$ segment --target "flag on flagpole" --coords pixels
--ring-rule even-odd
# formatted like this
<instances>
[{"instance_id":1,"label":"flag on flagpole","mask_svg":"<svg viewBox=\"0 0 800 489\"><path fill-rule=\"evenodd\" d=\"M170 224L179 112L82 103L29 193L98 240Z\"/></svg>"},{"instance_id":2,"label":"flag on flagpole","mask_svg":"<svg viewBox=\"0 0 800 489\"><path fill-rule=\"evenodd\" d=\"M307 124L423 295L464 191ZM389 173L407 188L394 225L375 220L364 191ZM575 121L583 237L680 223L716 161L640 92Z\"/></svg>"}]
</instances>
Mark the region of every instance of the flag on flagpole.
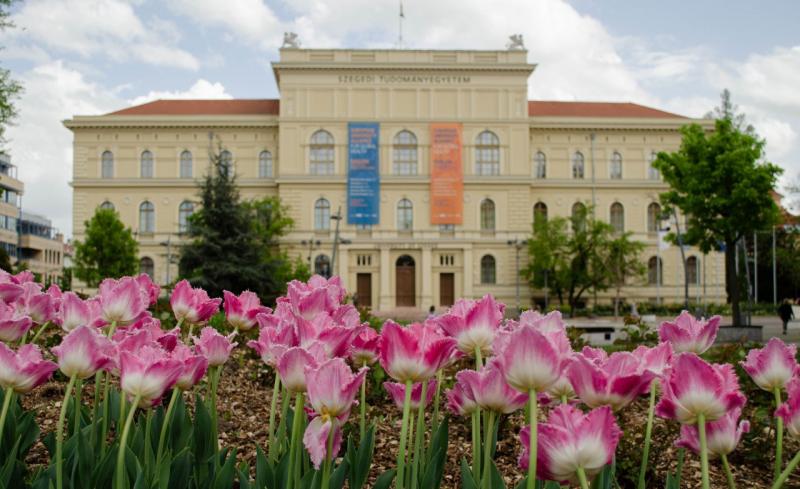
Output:
<instances>
[{"instance_id":1,"label":"flag on flagpole","mask_svg":"<svg viewBox=\"0 0 800 489\"><path fill-rule=\"evenodd\" d=\"M400 3L400 12L399 16L402 18L404 18L403 5L402 0Z\"/></svg>"}]
</instances>

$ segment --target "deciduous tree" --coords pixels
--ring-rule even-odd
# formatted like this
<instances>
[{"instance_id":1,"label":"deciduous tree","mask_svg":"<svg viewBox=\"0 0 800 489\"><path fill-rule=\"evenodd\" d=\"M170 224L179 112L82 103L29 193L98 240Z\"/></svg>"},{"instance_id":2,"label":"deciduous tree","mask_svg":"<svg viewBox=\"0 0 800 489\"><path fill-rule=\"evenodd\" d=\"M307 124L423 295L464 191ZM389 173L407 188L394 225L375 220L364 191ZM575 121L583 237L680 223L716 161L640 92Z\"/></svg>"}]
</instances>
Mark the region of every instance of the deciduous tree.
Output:
<instances>
[{"instance_id":1,"label":"deciduous tree","mask_svg":"<svg viewBox=\"0 0 800 489\"><path fill-rule=\"evenodd\" d=\"M97 286L102 279L108 277L115 278L135 274L138 268L137 255L138 245L133 236L131 229L124 226L115 210L98 208L91 219L84 222L85 232L85 240L75 242L75 256L74 275L91 287Z\"/></svg>"}]
</instances>

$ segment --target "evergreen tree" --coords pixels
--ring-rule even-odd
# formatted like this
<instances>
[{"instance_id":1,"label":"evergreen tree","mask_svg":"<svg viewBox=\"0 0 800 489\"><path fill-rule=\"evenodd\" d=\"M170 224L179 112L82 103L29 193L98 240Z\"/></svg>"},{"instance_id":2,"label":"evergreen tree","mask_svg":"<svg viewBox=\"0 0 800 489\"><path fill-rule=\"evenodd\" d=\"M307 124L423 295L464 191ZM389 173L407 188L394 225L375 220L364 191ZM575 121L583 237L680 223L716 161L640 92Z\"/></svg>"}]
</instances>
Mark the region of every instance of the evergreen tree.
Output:
<instances>
[{"instance_id":1,"label":"evergreen tree","mask_svg":"<svg viewBox=\"0 0 800 489\"><path fill-rule=\"evenodd\" d=\"M0 143L5 142L4 137L5 127L17 116L17 112L14 102L20 95L23 89L22 85L11 77L10 71L4 68L0 68ZM14 0L0 0L0 32L15 25L9 19L10 14L9 10Z\"/></svg>"},{"instance_id":2,"label":"evergreen tree","mask_svg":"<svg viewBox=\"0 0 800 489\"><path fill-rule=\"evenodd\" d=\"M680 149L673 153L660 152L654 164L671 188L660 196L666 212L671 212L671 208L678 208L686 217L686 230L683 236L684 243L698 246L705 253L718 250L724 244L725 254L726 286L735 326L741 324L740 301L742 290L739 272L736 268L736 252L742 238L752 236L755 231L768 230L778 219L778 208L772 198L771 193L782 170L777 166L763 160L764 141L757 136L751 126L746 125L744 117L736 114L736 107L730 102L730 94L725 90L722 95L722 104L714 113L717 117L714 131L709 133L697 123L684 126L681 131L683 137Z\"/></svg>"},{"instance_id":3,"label":"evergreen tree","mask_svg":"<svg viewBox=\"0 0 800 489\"><path fill-rule=\"evenodd\" d=\"M75 258L74 275L91 287L96 287L103 278L116 278L137 273L138 267L137 255L138 245L133 236L131 229L124 226L115 210L98 208L90 220L84 222L85 232L85 241L75 241Z\"/></svg>"},{"instance_id":4,"label":"evergreen tree","mask_svg":"<svg viewBox=\"0 0 800 489\"><path fill-rule=\"evenodd\" d=\"M238 294L244 290L250 290L258 294L264 303L270 303L285 290L285 283L296 271L284 253L279 250L277 240L293 223L285 214L285 210L275 197L253 202L242 202L235 180L228 163L222 161L221 151L211 155L210 170L200 186L201 208L189 218L188 236L192 239L180 249L179 276L188 280L195 286L204 288L211 296L222 296L224 289Z\"/></svg>"},{"instance_id":5,"label":"evergreen tree","mask_svg":"<svg viewBox=\"0 0 800 489\"><path fill-rule=\"evenodd\" d=\"M10 258L4 247L0 247L0 269L13 274L13 269Z\"/></svg>"}]
</instances>

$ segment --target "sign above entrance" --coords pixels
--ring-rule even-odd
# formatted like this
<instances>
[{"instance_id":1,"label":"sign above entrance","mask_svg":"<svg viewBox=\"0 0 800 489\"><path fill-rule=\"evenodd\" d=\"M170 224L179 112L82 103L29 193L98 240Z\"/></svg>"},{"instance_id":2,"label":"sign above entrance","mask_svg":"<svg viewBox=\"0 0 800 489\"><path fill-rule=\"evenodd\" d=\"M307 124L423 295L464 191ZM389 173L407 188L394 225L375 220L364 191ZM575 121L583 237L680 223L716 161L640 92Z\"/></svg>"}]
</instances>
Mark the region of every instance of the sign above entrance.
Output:
<instances>
[{"instance_id":1,"label":"sign above entrance","mask_svg":"<svg viewBox=\"0 0 800 489\"><path fill-rule=\"evenodd\" d=\"M380 190L379 171L379 155L378 151L379 137L379 123L367 122L350 122L348 126L348 166L347 207L348 223L358 225L374 225L379 223Z\"/></svg>"},{"instance_id":2,"label":"sign above entrance","mask_svg":"<svg viewBox=\"0 0 800 489\"><path fill-rule=\"evenodd\" d=\"M463 224L463 182L462 159L462 125L457 123L435 123L430 125L431 137L431 171L430 184L431 224Z\"/></svg>"}]
</instances>

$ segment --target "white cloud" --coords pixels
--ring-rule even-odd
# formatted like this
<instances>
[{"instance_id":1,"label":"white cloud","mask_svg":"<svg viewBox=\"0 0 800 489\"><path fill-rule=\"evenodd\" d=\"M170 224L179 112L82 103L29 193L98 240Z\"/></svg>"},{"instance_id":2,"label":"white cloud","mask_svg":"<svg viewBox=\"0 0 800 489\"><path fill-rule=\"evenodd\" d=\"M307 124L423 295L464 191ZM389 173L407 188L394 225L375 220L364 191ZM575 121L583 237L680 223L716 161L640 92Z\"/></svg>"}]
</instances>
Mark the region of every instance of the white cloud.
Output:
<instances>
[{"instance_id":1,"label":"white cloud","mask_svg":"<svg viewBox=\"0 0 800 489\"><path fill-rule=\"evenodd\" d=\"M131 105L137 105L159 99L232 99L232 95L228 93L223 85L218 82L210 82L204 79L198 79L188 90L178 91L152 91L146 94L133 98L127 102Z\"/></svg>"},{"instance_id":2,"label":"white cloud","mask_svg":"<svg viewBox=\"0 0 800 489\"><path fill-rule=\"evenodd\" d=\"M279 20L270 7L260 0L227 0L223 2L216 0L172 0L167 4L173 11L203 25L221 27L228 30L231 35L229 41L235 38L242 39L251 44L259 45L264 47L273 46L282 38L282 33Z\"/></svg>"},{"instance_id":3,"label":"white cloud","mask_svg":"<svg viewBox=\"0 0 800 489\"><path fill-rule=\"evenodd\" d=\"M68 2L57 0L34 0L25 3L12 20L18 26L5 34L9 39L21 38L38 43L55 52L64 53L74 53L86 58L97 56L106 56L118 62L128 61L131 57L140 62L161 66L169 66L196 71L201 64L192 54L174 45L179 37L177 33L164 34L164 22L153 19L146 24L139 19L131 4L121 0L72 0Z\"/></svg>"}]
</instances>

